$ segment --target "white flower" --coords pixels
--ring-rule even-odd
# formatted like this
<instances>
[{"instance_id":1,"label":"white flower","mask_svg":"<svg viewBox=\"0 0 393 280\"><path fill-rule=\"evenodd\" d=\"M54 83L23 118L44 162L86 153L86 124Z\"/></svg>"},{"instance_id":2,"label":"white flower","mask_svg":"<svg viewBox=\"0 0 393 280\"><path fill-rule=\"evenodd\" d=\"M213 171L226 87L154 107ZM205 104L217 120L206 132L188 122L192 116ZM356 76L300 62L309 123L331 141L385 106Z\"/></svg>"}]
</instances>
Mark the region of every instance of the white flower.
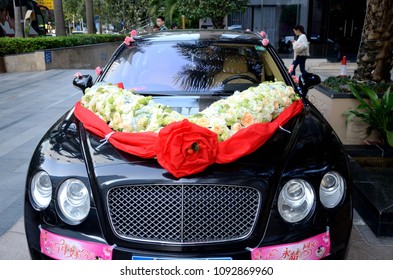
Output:
<instances>
[{"instance_id":1,"label":"white flower","mask_svg":"<svg viewBox=\"0 0 393 280\"><path fill-rule=\"evenodd\" d=\"M276 118L280 113L294 101L301 99L296 94L292 87L287 86L282 82L265 82L255 87L251 87L243 91L237 91L231 96L225 99L219 100L213 103L206 109L194 115L189 116L189 121L198 125L209 129L216 133L219 141L224 141L242 129L255 123L262 123L269 122ZM133 132L139 132L148 131L158 133L162 128L171 123L183 120L186 117L166 106L154 102L151 96L143 96L135 94L132 90L124 90L114 85L106 85L101 83L85 90L85 94L80 101L82 105L92 111L107 123L114 131Z\"/></svg>"}]
</instances>

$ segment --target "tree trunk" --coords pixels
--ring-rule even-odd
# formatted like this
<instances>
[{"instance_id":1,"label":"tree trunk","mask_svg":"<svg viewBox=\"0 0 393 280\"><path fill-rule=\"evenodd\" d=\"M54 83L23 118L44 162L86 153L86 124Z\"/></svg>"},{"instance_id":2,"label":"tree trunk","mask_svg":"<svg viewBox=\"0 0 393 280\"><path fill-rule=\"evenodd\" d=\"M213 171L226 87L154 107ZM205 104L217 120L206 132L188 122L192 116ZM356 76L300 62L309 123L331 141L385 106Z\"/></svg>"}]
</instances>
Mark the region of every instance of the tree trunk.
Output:
<instances>
[{"instance_id":1,"label":"tree trunk","mask_svg":"<svg viewBox=\"0 0 393 280\"><path fill-rule=\"evenodd\" d=\"M86 14L87 32L88 34L92 34L96 33L94 31L95 28L94 27L93 8L93 0L86 0L85 5L86 3Z\"/></svg>"},{"instance_id":2,"label":"tree trunk","mask_svg":"<svg viewBox=\"0 0 393 280\"><path fill-rule=\"evenodd\" d=\"M66 34L65 24L64 17L63 9L62 0L53 0L54 6L55 27L56 32L56 36L65 36Z\"/></svg>"},{"instance_id":3,"label":"tree trunk","mask_svg":"<svg viewBox=\"0 0 393 280\"><path fill-rule=\"evenodd\" d=\"M371 80L379 82L383 81L387 82L391 80L391 76L390 72L393 66L392 62L393 52L393 0L368 0L366 14L357 61L357 68L355 72L354 78L358 80Z\"/></svg>"},{"instance_id":4,"label":"tree trunk","mask_svg":"<svg viewBox=\"0 0 393 280\"><path fill-rule=\"evenodd\" d=\"M15 37L17 37L21 38L25 37L22 21L23 17L24 19L24 15L26 12L26 6L15 6L14 4L14 14L15 30L14 28L15 33Z\"/></svg>"}]
</instances>

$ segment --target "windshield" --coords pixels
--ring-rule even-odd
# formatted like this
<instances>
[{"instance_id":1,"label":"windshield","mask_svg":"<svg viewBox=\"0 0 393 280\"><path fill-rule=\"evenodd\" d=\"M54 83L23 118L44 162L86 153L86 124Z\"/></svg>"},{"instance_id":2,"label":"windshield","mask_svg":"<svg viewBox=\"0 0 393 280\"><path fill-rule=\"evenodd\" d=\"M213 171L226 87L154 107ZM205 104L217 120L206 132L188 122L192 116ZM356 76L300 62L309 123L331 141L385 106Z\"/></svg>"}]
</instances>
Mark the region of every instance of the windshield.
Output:
<instances>
[{"instance_id":1,"label":"windshield","mask_svg":"<svg viewBox=\"0 0 393 280\"><path fill-rule=\"evenodd\" d=\"M116 84L123 83L125 89L134 89L137 93L150 95L161 94L176 95L194 93L203 94L224 93L230 94L237 90L242 90L265 81L280 81L284 80L273 59L264 47L257 45L233 43L222 43L203 41L184 42L139 42L132 46L124 48L107 70L101 82Z\"/></svg>"}]
</instances>

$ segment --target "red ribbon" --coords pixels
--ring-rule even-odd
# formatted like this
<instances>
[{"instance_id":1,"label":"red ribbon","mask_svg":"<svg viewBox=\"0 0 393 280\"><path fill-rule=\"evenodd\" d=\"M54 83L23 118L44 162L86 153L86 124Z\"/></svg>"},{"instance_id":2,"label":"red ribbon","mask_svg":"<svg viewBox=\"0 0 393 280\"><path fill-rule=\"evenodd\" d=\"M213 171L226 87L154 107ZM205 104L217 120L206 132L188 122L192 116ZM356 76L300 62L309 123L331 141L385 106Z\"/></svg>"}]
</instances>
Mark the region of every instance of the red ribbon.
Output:
<instances>
[{"instance_id":1,"label":"red ribbon","mask_svg":"<svg viewBox=\"0 0 393 280\"><path fill-rule=\"evenodd\" d=\"M115 132L101 119L91 111L83 106L78 102L75 106L74 114L83 124L86 129L97 136L104 138L107 136L107 141L120 150L144 158L153 158L157 157L159 164L168 171L178 178L201 172L214 163L223 164L233 162L240 158L253 152L259 148L274 134L277 129L303 110L303 102L300 100L294 102L281 113L276 119L271 122L265 123L257 123L250 126L239 131L225 141L218 142L217 135L213 132L190 122L186 119L180 122L172 123L161 129L159 133L149 132L130 133L126 132ZM196 146L198 150L189 150Z\"/></svg>"}]
</instances>

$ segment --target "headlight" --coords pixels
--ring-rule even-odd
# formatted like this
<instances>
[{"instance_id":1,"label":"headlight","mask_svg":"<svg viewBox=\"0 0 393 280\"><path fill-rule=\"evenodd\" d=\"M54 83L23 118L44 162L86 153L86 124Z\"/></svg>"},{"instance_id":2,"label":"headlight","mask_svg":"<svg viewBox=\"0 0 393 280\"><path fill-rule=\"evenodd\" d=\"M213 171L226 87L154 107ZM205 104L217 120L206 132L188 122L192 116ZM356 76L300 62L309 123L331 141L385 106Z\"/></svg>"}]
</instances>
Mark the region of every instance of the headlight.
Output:
<instances>
[{"instance_id":1,"label":"headlight","mask_svg":"<svg viewBox=\"0 0 393 280\"><path fill-rule=\"evenodd\" d=\"M300 179L292 179L285 184L279 195L278 202L278 208L279 212L283 219L291 223L299 222L305 218L310 212L313 206L314 202L314 193L312 188L309 183L304 180Z\"/></svg>"},{"instance_id":2,"label":"headlight","mask_svg":"<svg viewBox=\"0 0 393 280\"><path fill-rule=\"evenodd\" d=\"M52 185L50 177L45 171L38 171L33 177L31 182L30 191L30 200L34 208L38 210L43 210L47 208L51 200L52 192Z\"/></svg>"},{"instance_id":3,"label":"headlight","mask_svg":"<svg viewBox=\"0 0 393 280\"><path fill-rule=\"evenodd\" d=\"M344 193L345 188L344 181L340 174L334 171L329 171L331 172L326 173L322 179L320 185L319 193L321 202L325 207L329 208L333 208L337 206L342 200Z\"/></svg>"},{"instance_id":4,"label":"headlight","mask_svg":"<svg viewBox=\"0 0 393 280\"><path fill-rule=\"evenodd\" d=\"M58 190L57 201L59 208L60 212L60 216L65 222L69 224L74 225L81 223L87 216L89 212L90 208L90 201L89 192L87 188L81 180L75 179L69 179L62 183Z\"/></svg>"}]
</instances>

